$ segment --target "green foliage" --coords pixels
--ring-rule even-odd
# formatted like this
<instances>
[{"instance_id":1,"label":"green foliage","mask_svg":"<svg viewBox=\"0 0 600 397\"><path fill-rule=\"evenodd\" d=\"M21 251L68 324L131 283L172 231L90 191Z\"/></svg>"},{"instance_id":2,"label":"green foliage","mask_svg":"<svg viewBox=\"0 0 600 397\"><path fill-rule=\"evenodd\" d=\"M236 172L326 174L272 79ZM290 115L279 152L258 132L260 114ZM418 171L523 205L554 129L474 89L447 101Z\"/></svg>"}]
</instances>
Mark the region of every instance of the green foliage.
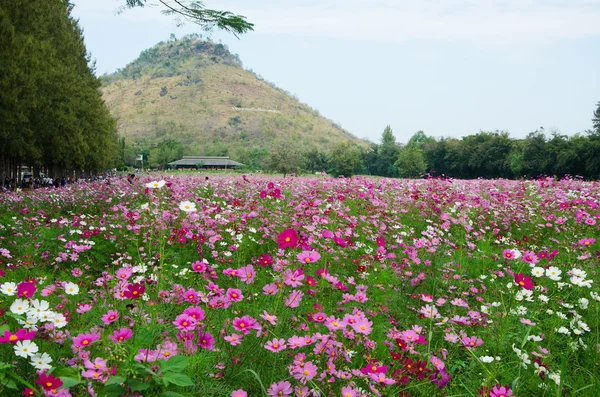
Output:
<instances>
[{"instance_id":1,"label":"green foliage","mask_svg":"<svg viewBox=\"0 0 600 397\"><path fill-rule=\"evenodd\" d=\"M115 164L118 155L116 125L100 95L100 82L95 76L84 44L82 31L71 14L72 4L58 0L33 0L26 2L3 2L0 6L0 60L0 138L0 164L23 164L45 169L47 174L55 176L60 172L81 170L92 171L103 171ZM8 172L14 175L16 167L12 166Z\"/></svg>"},{"instance_id":2,"label":"green foliage","mask_svg":"<svg viewBox=\"0 0 600 397\"><path fill-rule=\"evenodd\" d=\"M281 173L285 176L289 173L298 173L300 172L305 161L304 158L297 148L294 147L287 142L282 140L274 143L273 148L266 159L265 168L274 171Z\"/></svg>"},{"instance_id":3,"label":"green foliage","mask_svg":"<svg viewBox=\"0 0 600 397\"><path fill-rule=\"evenodd\" d=\"M335 176L342 176L348 177L354 175L362 163L359 149L355 146L352 145L347 142L339 142L332 150L329 157L330 171Z\"/></svg>"},{"instance_id":4,"label":"green foliage","mask_svg":"<svg viewBox=\"0 0 600 397\"><path fill-rule=\"evenodd\" d=\"M401 176L411 178L417 178L422 176L427 171L427 165L423 156L422 151L414 147L409 147L407 146L401 151L398 159L395 164Z\"/></svg>"},{"instance_id":5,"label":"green foliage","mask_svg":"<svg viewBox=\"0 0 600 397\"><path fill-rule=\"evenodd\" d=\"M600 102L597 103L597 108L594 112L594 117L592 120L593 124L593 128L598 132L600 133Z\"/></svg>"}]
</instances>

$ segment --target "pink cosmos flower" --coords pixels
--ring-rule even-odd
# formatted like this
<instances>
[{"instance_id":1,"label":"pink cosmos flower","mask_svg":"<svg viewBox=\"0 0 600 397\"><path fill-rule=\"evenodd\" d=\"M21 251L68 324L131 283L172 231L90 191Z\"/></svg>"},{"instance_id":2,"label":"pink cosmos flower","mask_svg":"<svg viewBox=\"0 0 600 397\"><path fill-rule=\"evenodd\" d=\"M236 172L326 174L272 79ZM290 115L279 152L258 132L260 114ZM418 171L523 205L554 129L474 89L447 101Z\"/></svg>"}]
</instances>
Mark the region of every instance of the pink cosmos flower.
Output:
<instances>
[{"instance_id":1,"label":"pink cosmos flower","mask_svg":"<svg viewBox=\"0 0 600 397\"><path fill-rule=\"evenodd\" d=\"M226 297L230 300L234 302L238 302L242 300L243 296L241 290L234 288L228 288L226 293Z\"/></svg>"},{"instance_id":2,"label":"pink cosmos flower","mask_svg":"<svg viewBox=\"0 0 600 397\"><path fill-rule=\"evenodd\" d=\"M277 316L269 314L266 310L259 316L262 318L267 321L272 325L275 326L277 323Z\"/></svg>"},{"instance_id":3,"label":"pink cosmos flower","mask_svg":"<svg viewBox=\"0 0 600 397\"><path fill-rule=\"evenodd\" d=\"M90 345L96 341L100 340L100 334L98 333L91 333L87 334L83 333L85 334L80 334L74 338L73 339L73 344L72 346L75 350L87 348Z\"/></svg>"},{"instance_id":4,"label":"pink cosmos flower","mask_svg":"<svg viewBox=\"0 0 600 397\"><path fill-rule=\"evenodd\" d=\"M256 276L256 273L253 266L250 264L240 269L240 279L247 284L252 284Z\"/></svg>"},{"instance_id":5,"label":"pink cosmos flower","mask_svg":"<svg viewBox=\"0 0 600 397\"><path fill-rule=\"evenodd\" d=\"M581 239L578 241L580 245L586 246L590 246L594 244L597 241L593 238L583 238L585 239Z\"/></svg>"},{"instance_id":6,"label":"pink cosmos flower","mask_svg":"<svg viewBox=\"0 0 600 397\"><path fill-rule=\"evenodd\" d=\"M539 260L537 256L534 252L528 251L527 251L523 253L522 260L527 263L531 265L535 264L539 262Z\"/></svg>"},{"instance_id":7,"label":"pink cosmos flower","mask_svg":"<svg viewBox=\"0 0 600 397\"><path fill-rule=\"evenodd\" d=\"M345 321L341 320L338 318L334 316L329 316L331 317L327 317L324 323L324 325L331 331L329 332L334 332L337 330L342 329L346 327L346 325Z\"/></svg>"},{"instance_id":8,"label":"pink cosmos flower","mask_svg":"<svg viewBox=\"0 0 600 397\"><path fill-rule=\"evenodd\" d=\"M108 336L112 341L116 343L120 343L125 341L129 339L133 336L133 333L131 329L125 328L121 328L119 329L114 331L113 334Z\"/></svg>"},{"instance_id":9,"label":"pink cosmos flower","mask_svg":"<svg viewBox=\"0 0 600 397\"><path fill-rule=\"evenodd\" d=\"M242 389L237 389L239 390L235 390L231 393L230 397L246 397L248 396L247 392Z\"/></svg>"},{"instance_id":10,"label":"pink cosmos flower","mask_svg":"<svg viewBox=\"0 0 600 397\"><path fill-rule=\"evenodd\" d=\"M499 384L494 386L490 392L489 397L509 397L513 396L512 391L509 387L507 384L507 386L503 386Z\"/></svg>"},{"instance_id":11,"label":"pink cosmos flower","mask_svg":"<svg viewBox=\"0 0 600 397\"><path fill-rule=\"evenodd\" d=\"M295 290L290 293L290 294L286 299L284 303L285 303L285 305L291 308L295 308L298 307L301 301L304 294L301 290Z\"/></svg>"},{"instance_id":12,"label":"pink cosmos flower","mask_svg":"<svg viewBox=\"0 0 600 397\"><path fill-rule=\"evenodd\" d=\"M371 373L368 375L370 379L380 384L385 385L389 385L397 383L394 379L388 378L384 374L380 373Z\"/></svg>"},{"instance_id":13,"label":"pink cosmos flower","mask_svg":"<svg viewBox=\"0 0 600 397\"><path fill-rule=\"evenodd\" d=\"M121 268L117 270L115 274L119 280L127 280L132 276L133 272L131 268Z\"/></svg>"},{"instance_id":14,"label":"pink cosmos flower","mask_svg":"<svg viewBox=\"0 0 600 397\"><path fill-rule=\"evenodd\" d=\"M193 306L186 308L182 314L186 314L191 317L198 322L204 320L205 318L205 313L203 309L201 307L197 306Z\"/></svg>"},{"instance_id":15,"label":"pink cosmos flower","mask_svg":"<svg viewBox=\"0 0 600 397\"><path fill-rule=\"evenodd\" d=\"M102 316L102 320L105 325L108 325L118 320L119 318L118 312L114 310L109 310L106 314Z\"/></svg>"},{"instance_id":16,"label":"pink cosmos flower","mask_svg":"<svg viewBox=\"0 0 600 397\"><path fill-rule=\"evenodd\" d=\"M301 253L297 255L297 259L302 263L313 263L319 260L321 256L318 252L314 251L302 251Z\"/></svg>"},{"instance_id":17,"label":"pink cosmos flower","mask_svg":"<svg viewBox=\"0 0 600 397\"><path fill-rule=\"evenodd\" d=\"M296 248L298 244L298 236L296 230L292 229L286 229L279 234L277 240L280 249L292 248Z\"/></svg>"},{"instance_id":18,"label":"pink cosmos flower","mask_svg":"<svg viewBox=\"0 0 600 397\"><path fill-rule=\"evenodd\" d=\"M243 335L241 335L233 333L229 336L225 336L224 339L225 340L231 344L233 346L235 346L241 344L243 337Z\"/></svg>"},{"instance_id":19,"label":"pink cosmos flower","mask_svg":"<svg viewBox=\"0 0 600 397\"><path fill-rule=\"evenodd\" d=\"M293 335L292 337L288 338L287 342L287 346L291 349L294 349L302 347L306 345L305 340L303 337L298 337L300 336Z\"/></svg>"},{"instance_id":20,"label":"pink cosmos flower","mask_svg":"<svg viewBox=\"0 0 600 397\"><path fill-rule=\"evenodd\" d=\"M198 333L199 337L198 342L199 346L207 350L214 350L215 346L215 339L210 333L206 331L206 332L199 331Z\"/></svg>"},{"instance_id":21,"label":"pink cosmos flower","mask_svg":"<svg viewBox=\"0 0 600 397\"><path fill-rule=\"evenodd\" d=\"M263 294L266 295L274 295L278 292L278 288L276 284L272 283L273 284L266 284L263 288Z\"/></svg>"},{"instance_id":22,"label":"pink cosmos flower","mask_svg":"<svg viewBox=\"0 0 600 397\"><path fill-rule=\"evenodd\" d=\"M462 336L461 340L463 344L466 348L471 349L479 346L483 344L483 340L482 339L477 337L478 336L470 336L472 337Z\"/></svg>"},{"instance_id":23,"label":"pink cosmos flower","mask_svg":"<svg viewBox=\"0 0 600 397\"><path fill-rule=\"evenodd\" d=\"M511 260L515 258L515 255L513 251L508 249L503 251L503 257L506 259Z\"/></svg>"},{"instance_id":24,"label":"pink cosmos flower","mask_svg":"<svg viewBox=\"0 0 600 397\"><path fill-rule=\"evenodd\" d=\"M247 315L240 318L238 317L234 318L232 325L235 330L243 333L244 334L249 334L251 329L260 329L260 327L255 319Z\"/></svg>"},{"instance_id":25,"label":"pink cosmos flower","mask_svg":"<svg viewBox=\"0 0 600 397\"><path fill-rule=\"evenodd\" d=\"M271 341L268 341L264 347L268 350L272 351L273 352L278 352L284 350L286 347L286 343L284 339L276 339L276 338Z\"/></svg>"},{"instance_id":26,"label":"pink cosmos flower","mask_svg":"<svg viewBox=\"0 0 600 397\"><path fill-rule=\"evenodd\" d=\"M292 270L288 269L285 274L284 284L285 284L292 287L293 288L303 285L302 281L304 278L304 274L302 270L303 269L296 269L292 271Z\"/></svg>"},{"instance_id":27,"label":"pink cosmos flower","mask_svg":"<svg viewBox=\"0 0 600 397\"><path fill-rule=\"evenodd\" d=\"M192 262L191 266L194 272L199 273L204 273L207 269L206 263L203 262L205 261L197 261L193 263Z\"/></svg>"},{"instance_id":28,"label":"pink cosmos flower","mask_svg":"<svg viewBox=\"0 0 600 397\"><path fill-rule=\"evenodd\" d=\"M342 397L358 397L358 392L355 390L350 386L346 386L341 388Z\"/></svg>"},{"instance_id":29,"label":"pink cosmos flower","mask_svg":"<svg viewBox=\"0 0 600 397\"><path fill-rule=\"evenodd\" d=\"M288 395L292 394L293 390L289 381L281 381L276 383L272 383L267 391L267 395L274 397L279 397Z\"/></svg>"},{"instance_id":30,"label":"pink cosmos flower","mask_svg":"<svg viewBox=\"0 0 600 397\"><path fill-rule=\"evenodd\" d=\"M351 326L355 332L365 335L369 335L372 332L373 328L372 329L373 322L370 321L366 318L364 317L351 324Z\"/></svg>"},{"instance_id":31,"label":"pink cosmos flower","mask_svg":"<svg viewBox=\"0 0 600 397\"><path fill-rule=\"evenodd\" d=\"M292 371L293 377L301 382L305 384L316 376L318 367L309 361L300 366L294 367Z\"/></svg>"},{"instance_id":32,"label":"pink cosmos flower","mask_svg":"<svg viewBox=\"0 0 600 397\"><path fill-rule=\"evenodd\" d=\"M181 331L191 331L195 329L196 327L196 320L192 317L186 314L181 314L176 317L176 319L171 323L174 325Z\"/></svg>"}]
</instances>

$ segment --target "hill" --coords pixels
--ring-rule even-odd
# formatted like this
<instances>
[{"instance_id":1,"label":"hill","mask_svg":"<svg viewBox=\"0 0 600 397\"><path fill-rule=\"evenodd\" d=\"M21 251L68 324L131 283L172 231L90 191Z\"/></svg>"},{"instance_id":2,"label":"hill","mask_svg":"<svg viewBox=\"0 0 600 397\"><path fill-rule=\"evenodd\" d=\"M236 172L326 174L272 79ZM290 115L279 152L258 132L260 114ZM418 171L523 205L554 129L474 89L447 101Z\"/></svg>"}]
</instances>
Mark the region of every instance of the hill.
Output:
<instances>
[{"instance_id":1,"label":"hill","mask_svg":"<svg viewBox=\"0 0 600 397\"><path fill-rule=\"evenodd\" d=\"M112 74L101 76L103 97L113 116L117 117L119 133L129 145L135 145L151 154L150 160L156 162L169 161L181 155L226 155L247 164L259 163L276 141L291 142L301 150L319 149L327 151L340 141L347 141L363 147L365 142L357 138L303 103L293 96L242 67L242 63L238 56L230 53L225 45L199 39L196 34L177 40L164 41L143 52L134 62Z\"/></svg>"}]
</instances>

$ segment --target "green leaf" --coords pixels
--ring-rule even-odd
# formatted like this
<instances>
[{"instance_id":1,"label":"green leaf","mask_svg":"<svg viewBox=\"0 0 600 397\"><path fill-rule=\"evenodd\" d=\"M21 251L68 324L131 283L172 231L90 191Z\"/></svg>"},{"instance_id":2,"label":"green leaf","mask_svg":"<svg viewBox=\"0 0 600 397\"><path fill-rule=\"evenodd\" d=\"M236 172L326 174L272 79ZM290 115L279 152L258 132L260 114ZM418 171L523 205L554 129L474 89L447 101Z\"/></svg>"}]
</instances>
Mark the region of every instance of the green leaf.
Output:
<instances>
[{"instance_id":1,"label":"green leaf","mask_svg":"<svg viewBox=\"0 0 600 397\"><path fill-rule=\"evenodd\" d=\"M149 384L137 381L137 380L130 379L126 382L129 387L130 387L131 391L142 391L147 389L151 387Z\"/></svg>"},{"instance_id":2,"label":"green leaf","mask_svg":"<svg viewBox=\"0 0 600 397\"><path fill-rule=\"evenodd\" d=\"M123 383L125 383L126 379L123 377L117 376L113 376L109 378L105 383L106 386L111 385L119 385Z\"/></svg>"},{"instance_id":3,"label":"green leaf","mask_svg":"<svg viewBox=\"0 0 600 397\"><path fill-rule=\"evenodd\" d=\"M10 329L10 326L7 324L3 324L5 325L0 326L0 333L3 334L5 333L3 332Z\"/></svg>"},{"instance_id":4,"label":"green leaf","mask_svg":"<svg viewBox=\"0 0 600 397\"><path fill-rule=\"evenodd\" d=\"M179 386L193 386L195 385L191 378L183 374L169 372L163 376L162 379L166 387L170 383Z\"/></svg>"},{"instance_id":5,"label":"green leaf","mask_svg":"<svg viewBox=\"0 0 600 397\"><path fill-rule=\"evenodd\" d=\"M161 360L160 363L161 371L182 372L187 366L188 362L188 358L184 356L179 355L171 357L168 361Z\"/></svg>"},{"instance_id":6,"label":"green leaf","mask_svg":"<svg viewBox=\"0 0 600 397\"><path fill-rule=\"evenodd\" d=\"M63 383L63 385L59 388L62 389L67 389L71 387L75 386L82 383L82 381L78 379L69 377L60 377L60 379Z\"/></svg>"},{"instance_id":7,"label":"green leaf","mask_svg":"<svg viewBox=\"0 0 600 397\"><path fill-rule=\"evenodd\" d=\"M118 397L123 395L125 391L124 387L114 384L112 385L104 386L103 393L100 393L100 395L106 395L106 397Z\"/></svg>"},{"instance_id":8,"label":"green leaf","mask_svg":"<svg viewBox=\"0 0 600 397\"><path fill-rule=\"evenodd\" d=\"M185 397L185 396L179 393L171 391L166 391L161 394L161 397Z\"/></svg>"}]
</instances>

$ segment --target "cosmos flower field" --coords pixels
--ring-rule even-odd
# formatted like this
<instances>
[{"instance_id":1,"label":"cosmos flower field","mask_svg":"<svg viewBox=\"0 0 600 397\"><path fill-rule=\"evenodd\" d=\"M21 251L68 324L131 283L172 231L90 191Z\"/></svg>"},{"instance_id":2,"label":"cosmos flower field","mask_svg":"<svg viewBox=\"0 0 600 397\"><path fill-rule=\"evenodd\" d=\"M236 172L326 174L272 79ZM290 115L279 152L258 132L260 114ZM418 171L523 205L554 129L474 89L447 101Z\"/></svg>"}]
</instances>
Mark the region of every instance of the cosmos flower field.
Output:
<instances>
[{"instance_id":1,"label":"cosmos flower field","mask_svg":"<svg viewBox=\"0 0 600 397\"><path fill-rule=\"evenodd\" d=\"M366 178L284 178L247 176L149 177L129 185L126 179L0 196L0 396L215 396L219 397L276 396L488 396L600 396L600 292L598 269L600 262L600 183L574 180L503 181L402 180Z\"/></svg>"}]
</instances>

